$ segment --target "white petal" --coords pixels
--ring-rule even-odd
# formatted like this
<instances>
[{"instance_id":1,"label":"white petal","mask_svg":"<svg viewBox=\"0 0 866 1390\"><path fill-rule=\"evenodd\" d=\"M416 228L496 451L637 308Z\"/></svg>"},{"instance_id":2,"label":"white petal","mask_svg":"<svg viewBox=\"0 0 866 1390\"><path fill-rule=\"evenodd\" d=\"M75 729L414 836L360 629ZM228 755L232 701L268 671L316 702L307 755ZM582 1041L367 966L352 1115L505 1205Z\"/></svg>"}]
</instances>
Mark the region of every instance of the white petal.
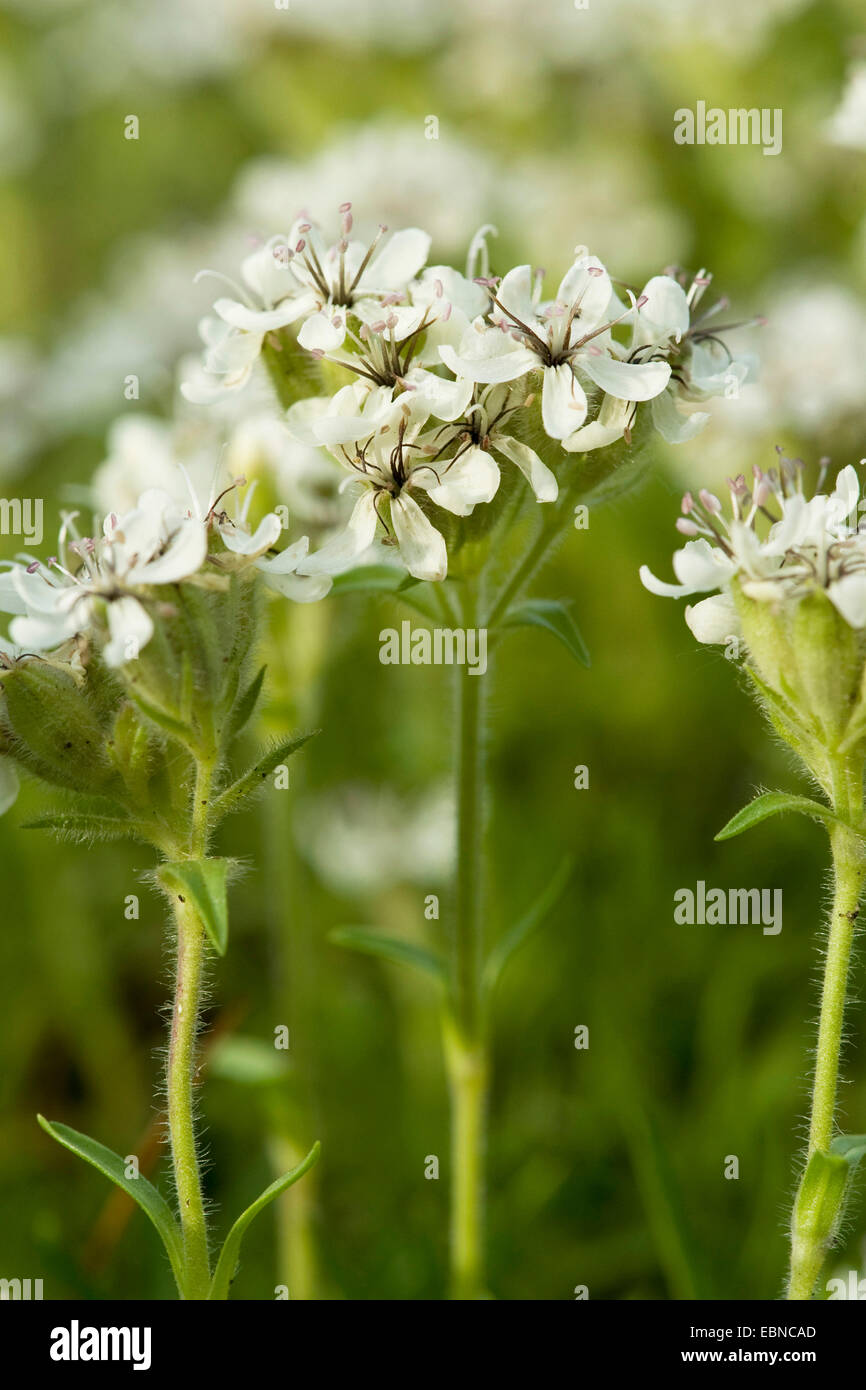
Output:
<instances>
[{"instance_id":1,"label":"white petal","mask_svg":"<svg viewBox=\"0 0 866 1390\"><path fill-rule=\"evenodd\" d=\"M681 286L669 275L653 276L647 283L642 295L648 302L637 312L636 335L641 343L662 343L673 337L677 339L689 329L690 315L687 295Z\"/></svg>"},{"instance_id":2,"label":"white petal","mask_svg":"<svg viewBox=\"0 0 866 1390\"><path fill-rule=\"evenodd\" d=\"M538 366L539 361L535 354L514 341L509 335L496 328L488 328L478 331L474 326L461 343L459 352L449 345L444 345L439 349L441 359L455 375L480 383L499 383L513 380L524 375Z\"/></svg>"},{"instance_id":3,"label":"white petal","mask_svg":"<svg viewBox=\"0 0 866 1390\"><path fill-rule=\"evenodd\" d=\"M671 374L671 365L665 361L642 364L621 362L604 354L597 355L585 350L579 354L579 365L593 381L609 394L628 401L647 401L660 394L668 384Z\"/></svg>"},{"instance_id":4,"label":"white petal","mask_svg":"<svg viewBox=\"0 0 866 1390\"><path fill-rule=\"evenodd\" d=\"M653 424L666 442L673 444L684 442L697 435L710 420L709 413L697 411L688 414L679 409L672 391L667 389L652 400L651 409Z\"/></svg>"},{"instance_id":5,"label":"white petal","mask_svg":"<svg viewBox=\"0 0 866 1390\"><path fill-rule=\"evenodd\" d=\"M432 415L442 421L450 422L458 419L465 414L472 397L473 383L464 377L453 380L446 379L416 366L406 375L405 382L411 393L412 404L419 414Z\"/></svg>"},{"instance_id":6,"label":"white petal","mask_svg":"<svg viewBox=\"0 0 866 1390\"><path fill-rule=\"evenodd\" d=\"M303 576L295 573L275 574L265 572L263 581L272 589L296 602L302 603L315 602L325 597L331 589L333 581L330 575Z\"/></svg>"},{"instance_id":7,"label":"white petal","mask_svg":"<svg viewBox=\"0 0 866 1390\"><path fill-rule=\"evenodd\" d=\"M89 609L85 604L75 606L72 612L35 616L15 617L10 624L10 634L14 643L24 651L46 651L57 647L86 627L89 616Z\"/></svg>"},{"instance_id":8,"label":"white petal","mask_svg":"<svg viewBox=\"0 0 866 1390\"><path fill-rule=\"evenodd\" d=\"M346 317L344 311L323 310L310 316L303 324L298 334L298 344L309 351L333 352L342 346L346 336Z\"/></svg>"},{"instance_id":9,"label":"white petal","mask_svg":"<svg viewBox=\"0 0 866 1390\"><path fill-rule=\"evenodd\" d=\"M29 610L24 594L30 592L29 582L23 590L19 588L20 581L16 583L16 574L22 574L28 581L36 577L43 590L48 591L48 587L44 580L38 576L26 576L26 570L18 566L0 573L0 611L10 614L24 614Z\"/></svg>"},{"instance_id":10,"label":"white petal","mask_svg":"<svg viewBox=\"0 0 866 1390\"><path fill-rule=\"evenodd\" d=\"M436 485L434 475L422 464L416 465L412 476L414 484L421 475L432 478L434 483L432 487L422 482L432 501L457 516L469 516L477 504L490 502L498 490L500 479L499 468L489 452L473 444L451 463L441 463L436 467L442 482Z\"/></svg>"},{"instance_id":11,"label":"white petal","mask_svg":"<svg viewBox=\"0 0 866 1390\"><path fill-rule=\"evenodd\" d=\"M530 265L522 265L512 269L502 279L496 292L496 297L502 307L510 317L531 328L535 326L538 316L538 305L536 295L536 278ZM494 305L494 315L500 311Z\"/></svg>"},{"instance_id":12,"label":"white petal","mask_svg":"<svg viewBox=\"0 0 866 1390\"><path fill-rule=\"evenodd\" d=\"M450 305L461 313L469 322L486 313L489 302L487 290L448 266L439 265L427 268L411 288L412 303L439 312L439 306Z\"/></svg>"},{"instance_id":13,"label":"white petal","mask_svg":"<svg viewBox=\"0 0 866 1390\"><path fill-rule=\"evenodd\" d=\"M692 593L711 590L720 586L731 574L735 566L732 560L720 549L712 545L704 537L689 542L673 555L673 569L679 581Z\"/></svg>"},{"instance_id":14,"label":"white petal","mask_svg":"<svg viewBox=\"0 0 866 1390\"><path fill-rule=\"evenodd\" d=\"M265 556L260 558L256 567L267 576L276 575L281 576L293 573L299 564L306 556L309 550L309 536L302 536L299 540L288 546L277 555L269 557Z\"/></svg>"},{"instance_id":15,"label":"white petal","mask_svg":"<svg viewBox=\"0 0 866 1390\"><path fill-rule=\"evenodd\" d=\"M234 374L249 369L260 353L263 339L262 334L254 332L233 331L214 344L205 354L204 365L206 371L216 374Z\"/></svg>"},{"instance_id":16,"label":"white petal","mask_svg":"<svg viewBox=\"0 0 866 1390\"><path fill-rule=\"evenodd\" d=\"M125 577L130 584L168 584L178 582L196 573L202 566L207 554L207 529L198 518L188 518L181 522L172 536L164 553L153 560L134 566Z\"/></svg>"},{"instance_id":17,"label":"white petal","mask_svg":"<svg viewBox=\"0 0 866 1390\"><path fill-rule=\"evenodd\" d=\"M646 566L642 566L640 572L641 581L649 591L661 596L680 597L721 587L730 577L735 568L735 563L720 550L710 545L706 539L700 538L689 542L673 555L673 567L679 583L671 584L657 579Z\"/></svg>"},{"instance_id":18,"label":"white petal","mask_svg":"<svg viewBox=\"0 0 866 1390\"><path fill-rule=\"evenodd\" d=\"M850 626L858 629L866 627L866 573L852 573L843 576L828 588L828 597L842 617Z\"/></svg>"},{"instance_id":19,"label":"white petal","mask_svg":"<svg viewBox=\"0 0 866 1390\"><path fill-rule=\"evenodd\" d=\"M317 447L320 441L315 431L315 425L327 412L332 400L327 397L309 397L297 402L288 409L286 416L286 425L291 436L298 442L308 446Z\"/></svg>"},{"instance_id":20,"label":"white petal","mask_svg":"<svg viewBox=\"0 0 866 1390\"><path fill-rule=\"evenodd\" d=\"M221 537L228 550L251 558L259 556L272 547L280 537L282 530L282 523L276 513L269 513L262 520L256 530L252 535L228 521L219 528Z\"/></svg>"},{"instance_id":21,"label":"white petal","mask_svg":"<svg viewBox=\"0 0 866 1390\"><path fill-rule=\"evenodd\" d=\"M741 634L740 621L732 600L727 594L713 596L685 608L685 619L694 636L699 642L708 644L723 643Z\"/></svg>"},{"instance_id":22,"label":"white petal","mask_svg":"<svg viewBox=\"0 0 866 1390\"><path fill-rule=\"evenodd\" d=\"M361 278L359 285L360 289L394 290L402 289L419 274L427 259L431 243L431 237L420 229L411 228L395 232L380 251L374 256Z\"/></svg>"},{"instance_id":23,"label":"white petal","mask_svg":"<svg viewBox=\"0 0 866 1390\"><path fill-rule=\"evenodd\" d=\"M149 615L139 602L134 597L123 597L109 602L107 613L110 639L106 644L103 653L107 666L118 667L128 661L138 659L139 653L153 635L153 623Z\"/></svg>"},{"instance_id":24,"label":"white petal","mask_svg":"<svg viewBox=\"0 0 866 1390\"><path fill-rule=\"evenodd\" d=\"M556 501L558 494L558 485L556 477L534 450L522 441L503 434L495 434L493 446L522 472L539 502Z\"/></svg>"},{"instance_id":25,"label":"white petal","mask_svg":"<svg viewBox=\"0 0 866 1390\"><path fill-rule=\"evenodd\" d=\"M603 399L596 419L583 426L572 435L562 441L562 448L571 453L587 452L611 444L623 436L632 410L632 403L606 394Z\"/></svg>"},{"instance_id":26,"label":"white petal","mask_svg":"<svg viewBox=\"0 0 866 1390\"><path fill-rule=\"evenodd\" d=\"M834 489L829 499L828 516L828 525L834 525L847 520L856 509L860 492L860 485L858 476L854 466L849 464L838 475Z\"/></svg>"},{"instance_id":27,"label":"white petal","mask_svg":"<svg viewBox=\"0 0 866 1390\"><path fill-rule=\"evenodd\" d=\"M345 529L300 564L297 572L307 575L337 574L350 567L376 539L377 515L375 508L375 493L367 488L357 502Z\"/></svg>"},{"instance_id":28,"label":"white petal","mask_svg":"<svg viewBox=\"0 0 866 1390\"><path fill-rule=\"evenodd\" d=\"M560 284L557 296L557 303L568 306L569 311L577 302L578 306L572 321L571 341L573 342L599 325L606 317L612 294L610 277L599 260L592 256L582 256L577 259Z\"/></svg>"},{"instance_id":29,"label":"white petal","mask_svg":"<svg viewBox=\"0 0 866 1390\"><path fill-rule=\"evenodd\" d=\"M405 490L392 500L391 517L402 558L410 574L419 580L442 581L447 575L447 552L444 538L435 528L412 497Z\"/></svg>"},{"instance_id":30,"label":"white petal","mask_svg":"<svg viewBox=\"0 0 866 1390\"><path fill-rule=\"evenodd\" d=\"M555 439L564 439L573 433L584 421L587 410L587 402L585 394L568 362L544 369L542 396L542 420L547 434Z\"/></svg>"},{"instance_id":31,"label":"white petal","mask_svg":"<svg viewBox=\"0 0 866 1390\"><path fill-rule=\"evenodd\" d=\"M259 335L289 325L309 311L309 300L286 300L275 310L253 310L237 301L226 298L221 298L214 302L214 312L226 323L239 330Z\"/></svg>"}]
</instances>

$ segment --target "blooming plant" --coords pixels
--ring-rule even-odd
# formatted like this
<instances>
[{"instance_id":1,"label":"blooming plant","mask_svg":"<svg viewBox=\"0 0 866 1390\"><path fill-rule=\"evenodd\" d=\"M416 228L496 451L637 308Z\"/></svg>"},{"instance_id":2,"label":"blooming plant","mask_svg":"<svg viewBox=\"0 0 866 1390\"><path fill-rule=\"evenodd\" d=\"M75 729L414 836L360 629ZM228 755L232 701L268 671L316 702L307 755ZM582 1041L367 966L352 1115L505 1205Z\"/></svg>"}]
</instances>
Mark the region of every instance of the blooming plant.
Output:
<instances>
[{"instance_id":1,"label":"blooming plant","mask_svg":"<svg viewBox=\"0 0 866 1390\"><path fill-rule=\"evenodd\" d=\"M427 264L431 239L417 228L356 239L351 205L342 205L335 240L305 218L254 250L201 326L205 355L184 377L183 397L206 411L262 412L253 383L269 382L272 413L295 448L328 464L345 500L341 516L314 547L305 535L280 548L283 520L273 512L248 525L249 497L239 510L227 501L241 486L148 488L131 510L108 514L97 537L82 537L67 516L56 556L45 563L27 557L0 578L0 604L13 615L10 637L17 646L3 677L7 758L73 794L73 804L40 822L70 836L144 838L161 856L154 878L171 903L178 939L178 972L168 1071L169 1126L181 1224L145 1179L127 1180L116 1156L59 1125L49 1131L131 1191L163 1234L183 1298L225 1297L243 1230L253 1214L315 1161L316 1149L239 1218L212 1273L193 1126L192 1075L204 953L227 946L226 888L233 861L210 856L213 833L226 814L240 808L304 739L281 743L232 780L232 744L253 713L263 681L248 672L265 588L304 603L345 592L394 595L435 625L487 632L492 647L512 628L530 626L550 631L584 665L589 657L567 601L525 597L527 588L574 522L576 508L605 501L633 484L646 466L646 444L655 429L671 442L695 434L709 416L690 407L739 388L750 367L727 347L713 309L699 309L710 277L670 272L652 277L640 294L613 279L601 261L580 245L552 298L545 297L544 276L523 264L500 276L492 271L487 227L472 242L465 269ZM367 928L342 929L336 937L347 946L421 968L440 992L442 1037L452 1108L451 1290L456 1298L484 1298L484 1159L491 1005L499 977L514 952L551 912L567 886L572 864L558 867L524 916L491 943L485 922L485 724L489 682L457 663L455 681L456 864L446 951L419 948Z\"/></svg>"},{"instance_id":2,"label":"blooming plant","mask_svg":"<svg viewBox=\"0 0 866 1390\"><path fill-rule=\"evenodd\" d=\"M271 513L250 533L243 508L232 519L221 495L200 506L194 496L184 509L167 494L151 488L128 513L108 515L98 536L79 535L74 515L64 517L56 558L17 563L3 574L1 604L12 613L11 643L0 672L5 803L12 801L19 768L65 794L65 802L33 824L79 841L135 839L151 846L159 858L151 878L171 907L177 962L166 1072L167 1124L177 1202L177 1214L148 1179L105 1146L63 1125L39 1118L44 1130L122 1187L148 1215L164 1242L179 1293L183 1299L226 1299L245 1229L258 1211L312 1167L319 1149L269 1187L233 1225L215 1262L211 1258L207 1216L202 1193L193 1101L200 1013L207 955L225 953L228 943L227 886L238 865L212 853L214 835L223 820L253 801L267 780L306 740L305 736L280 741L242 771L236 768L236 743L262 695L264 668L253 674L264 583L294 587L295 598L315 597L328 587L318 579L293 580L301 545L275 552L281 521Z\"/></svg>"},{"instance_id":3,"label":"blooming plant","mask_svg":"<svg viewBox=\"0 0 866 1390\"><path fill-rule=\"evenodd\" d=\"M757 469L751 486L742 475L730 482L732 515L726 519L721 501L708 491L685 496L678 530L691 539L673 557L678 584L660 582L644 567L640 577L651 592L672 596L711 595L686 609L686 621L700 643L724 643L731 652L745 649L744 671L751 689L775 731L795 753L820 793L820 799L765 791L731 819L716 838L728 839L773 815L792 810L822 822L828 831L833 863L833 896L827 936L807 1153L791 1218L790 1300L810 1300L840 1224L856 1166L866 1152L866 1137L838 1133L837 1096L845 1009L852 951L866 878L866 809L864 805L864 766L866 762L866 533L861 528L860 483L853 465L841 470L831 493L822 492L829 461L822 460L814 493L806 488L804 463L780 456L778 466L765 473Z\"/></svg>"},{"instance_id":4,"label":"blooming plant","mask_svg":"<svg viewBox=\"0 0 866 1390\"><path fill-rule=\"evenodd\" d=\"M715 395L735 394L751 367L727 347L717 318L722 301L705 310L699 304L712 277L671 272L652 277L640 293L614 281L602 261L580 245L552 298L545 294L544 274L522 264L499 276L491 270L492 227L481 228L469 250L465 269L426 264L431 240L416 227L390 235L383 226L368 243L355 237L352 208L344 203L335 240L304 218L254 251L202 327L205 356L182 387L187 400L211 406L246 390L263 365L291 435L301 446L328 451L350 497L343 525L296 565L297 577L332 578L334 592L390 592L445 629L486 630L493 645L513 627L534 626L554 633L581 663L589 660L569 602L526 597L527 588L572 525L577 505L598 503L632 485L645 466L645 444L655 429L671 442L696 434L709 415L691 408ZM490 1005L501 970L528 934L546 918L566 887L571 864L558 868L525 916L491 943L485 927L485 737L487 682L455 666L456 866L446 951L418 950L376 931L352 928L336 933L341 943L425 970L441 991L443 1044L452 1104L451 1289L457 1298L484 1297L484 1132L490 1077Z\"/></svg>"}]
</instances>

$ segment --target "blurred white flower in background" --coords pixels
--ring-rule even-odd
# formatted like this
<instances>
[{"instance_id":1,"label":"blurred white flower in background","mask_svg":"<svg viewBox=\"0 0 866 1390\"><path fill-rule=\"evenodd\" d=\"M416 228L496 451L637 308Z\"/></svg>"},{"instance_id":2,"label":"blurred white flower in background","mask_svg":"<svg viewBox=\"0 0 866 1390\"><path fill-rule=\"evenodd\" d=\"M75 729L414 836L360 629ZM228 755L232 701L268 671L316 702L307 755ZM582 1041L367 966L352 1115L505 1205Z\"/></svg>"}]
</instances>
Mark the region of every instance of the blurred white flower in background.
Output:
<instances>
[{"instance_id":1,"label":"blurred white flower in background","mask_svg":"<svg viewBox=\"0 0 866 1390\"><path fill-rule=\"evenodd\" d=\"M338 474L321 451L300 445L273 412L251 414L228 425L213 413L181 414L171 423L140 411L116 418L108 432L107 456L96 471L92 483L93 502L97 509L130 510L146 487L160 488L180 505L189 503L189 482L198 493L205 495L217 469L224 478L244 477L253 482L262 477L279 505L287 507L290 519L318 528L334 526L343 515L337 501Z\"/></svg>"},{"instance_id":2,"label":"blurred white flower in background","mask_svg":"<svg viewBox=\"0 0 866 1390\"><path fill-rule=\"evenodd\" d=\"M342 786L324 794L301 799L297 808L296 831L301 851L324 883L335 892L348 895L366 894L377 895L401 883L435 885L448 879L453 853L453 795L445 785L412 800L400 797L392 788L356 784Z\"/></svg>"},{"instance_id":3,"label":"blurred white flower in background","mask_svg":"<svg viewBox=\"0 0 866 1390\"><path fill-rule=\"evenodd\" d=\"M351 201L356 235L370 239L382 221L393 227L410 226L421 214L438 254L462 254L476 228L497 214L504 178L499 159L450 131L438 140L426 140L421 122L379 121L346 131L308 159L294 160L274 156L253 160L240 172L231 201L238 222L265 238L292 224L302 209L313 221L332 222L335 207Z\"/></svg>"},{"instance_id":4,"label":"blurred white flower in background","mask_svg":"<svg viewBox=\"0 0 866 1390\"><path fill-rule=\"evenodd\" d=\"M847 148L866 150L866 63L859 63L852 66L849 71L846 86L839 104L825 128L827 137L833 143Z\"/></svg>"},{"instance_id":5,"label":"blurred white flower in background","mask_svg":"<svg viewBox=\"0 0 866 1390\"><path fill-rule=\"evenodd\" d=\"M767 321L759 340L761 367L757 385L744 395L739 412L741 427L746 430L777 428L790 424L811 433L826 432L852 415L862 415L864 396L864 364L866 360L866 307L846 286L817 280L787 285L769 298L766 310Z\"/></svg>"}]
</instances>

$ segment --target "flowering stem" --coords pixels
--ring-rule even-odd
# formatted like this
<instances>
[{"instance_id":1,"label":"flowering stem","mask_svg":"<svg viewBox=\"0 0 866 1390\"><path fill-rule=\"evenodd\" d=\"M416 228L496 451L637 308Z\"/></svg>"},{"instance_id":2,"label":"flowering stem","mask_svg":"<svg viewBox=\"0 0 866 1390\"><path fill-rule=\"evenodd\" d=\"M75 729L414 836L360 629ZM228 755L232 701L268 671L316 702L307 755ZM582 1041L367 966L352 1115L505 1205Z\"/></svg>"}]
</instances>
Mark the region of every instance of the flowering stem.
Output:
<instances>
[{"instance_id":1,"label":"flowering stem","mask_svg":"<svg viewBox=\"0 0 866 1390\"><path fill-rule=\"evenodd\" d=\"M452 1298L470 1300L484 1297L484 1159L488 1066L482 983L483 924L484 750L485 677L472 674L468 666L456 666L457 736L455 753L457 794L457 850L454 921L451 943L451 1003L443 1021L443 1045L451 1102L451 1151L452 1173L450 1257ZM463 619L467 628L474 626L478 611L477 584L467 580Z\"/></svg>"},{"instance_id":2,"label":"flowering stem","mask_svg":"<svg viewBox=\"0 0 866 1390\"><path fill-rule=\"evenodd\" d=\"M177 965L167 1069L168 1117L173 1169L183 1236L185 1280L184 1296L188 1299L206 1300L211 1282L207 1229L195 1132L194 1090L196 1073L196 1053L206 948L205 929L193 904L177 895L173 900L177 939ZM203 858L207 852L210 796L214 773L214 758L197 755L189 843L190 858Z\"/></svg>"},{"instance_id":3,"label":"flowering stem","mask_svg":"<svg viewBox=\"0 0 866 1390\"><path fill-rule=\"evenodd\" d=\"M177 970L167 1071L168 1115L172 1158L184 1246L185 1298L207 1299L210 1277L206 1223L194 1126L193 1090L196 1064L195 1058L205 950L205 932L192 905L179 900L174 904L177 933Z\"/></svg>"},{"instance_id":4,"label":"flowering stem","mask_svg":"<svg viewBox=\"0 0 866 1390\"><path fill-rule=\"evenodd\" d=\"M829 830L833 859L834 892L826 952L810 1122L807 1163L815 1153L828 1153L834 1137L837 1093L849 968L860 902L866 877L866 859L860 835L845 824L834 823ZM792 1249L788 1300L807 1300L811 1298L825 1258L835 1223L822 1229L798 1219L799 1198L792 1222ZM847 792L842 791L834 800L837 813L847 818L850 802ZM802 1194L806 1177L805 1172L799 1189ZM837 781L844 787L846 779L844 775Z\"/></svg>"}]
</instances>

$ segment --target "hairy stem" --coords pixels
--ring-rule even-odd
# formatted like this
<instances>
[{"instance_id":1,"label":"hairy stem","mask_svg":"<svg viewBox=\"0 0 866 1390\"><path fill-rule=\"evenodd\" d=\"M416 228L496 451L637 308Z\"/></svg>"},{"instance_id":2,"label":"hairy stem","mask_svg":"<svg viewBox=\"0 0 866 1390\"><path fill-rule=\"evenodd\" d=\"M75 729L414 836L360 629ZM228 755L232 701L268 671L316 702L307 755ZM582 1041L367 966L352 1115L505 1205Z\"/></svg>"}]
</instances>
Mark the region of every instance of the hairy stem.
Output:
<instances>
[{"instance_id":1,"label":"hairy stem","mask_svg":"<svg viewBox=\"0 0 866 1390\"><path fill-rule=\"evenodd\" d=\"M168 1117L172 1160L184 1246L185 1298L206 1300L210 1283L207 1222L205 1213L196 1140L194 1094L198 1032L206 951L206 932L193 905L178 895L173 902L177 939L177 964L167 1071ZM213 759L197 758L190 818L189 851L191 858L205 858L209 834L209 806L214 774Z\"/></svg>"},{"instance_id":2,"label":"hairy stem","mask_svg":"<svg viewBox=\"0 0 866 1390\"><path fill-rule=\"evenodd\" d=\"M866 870L862 840L855 831L842 824L834 824L829 831L833 860L834 893L828 933L812 1096L807 1163L814 1153L828 1153L833 1140L836 1124L836 1107L846 999L852 949ZM792 1248L788 1300L807 1300L812 1297L837 1221L822 1231L798 1223L796 1203L792 1225ZM836 812L847 818L850 808L848 795L841 788L834 799ZM844 787L845 776L837 780L840 787ZM803 1193L804 1175L799 1189Z\"/></svg>"},{"instance_id":3,"label":"hairy stem","mask_svg":"<svg viewBox=\"0 0 866 1390\"><path fill-rule=\"evenodd\" d=\"M198 1025L205 952L205 932L192 905L178 898L174 905L177 934L177 970L167 1072L168 1113L172 1160L184 1243L185 1297L191 1299L207 1299L210 1277L207 1230L194 1125L194 1087Z\"/></svg>"}]
</instances>

